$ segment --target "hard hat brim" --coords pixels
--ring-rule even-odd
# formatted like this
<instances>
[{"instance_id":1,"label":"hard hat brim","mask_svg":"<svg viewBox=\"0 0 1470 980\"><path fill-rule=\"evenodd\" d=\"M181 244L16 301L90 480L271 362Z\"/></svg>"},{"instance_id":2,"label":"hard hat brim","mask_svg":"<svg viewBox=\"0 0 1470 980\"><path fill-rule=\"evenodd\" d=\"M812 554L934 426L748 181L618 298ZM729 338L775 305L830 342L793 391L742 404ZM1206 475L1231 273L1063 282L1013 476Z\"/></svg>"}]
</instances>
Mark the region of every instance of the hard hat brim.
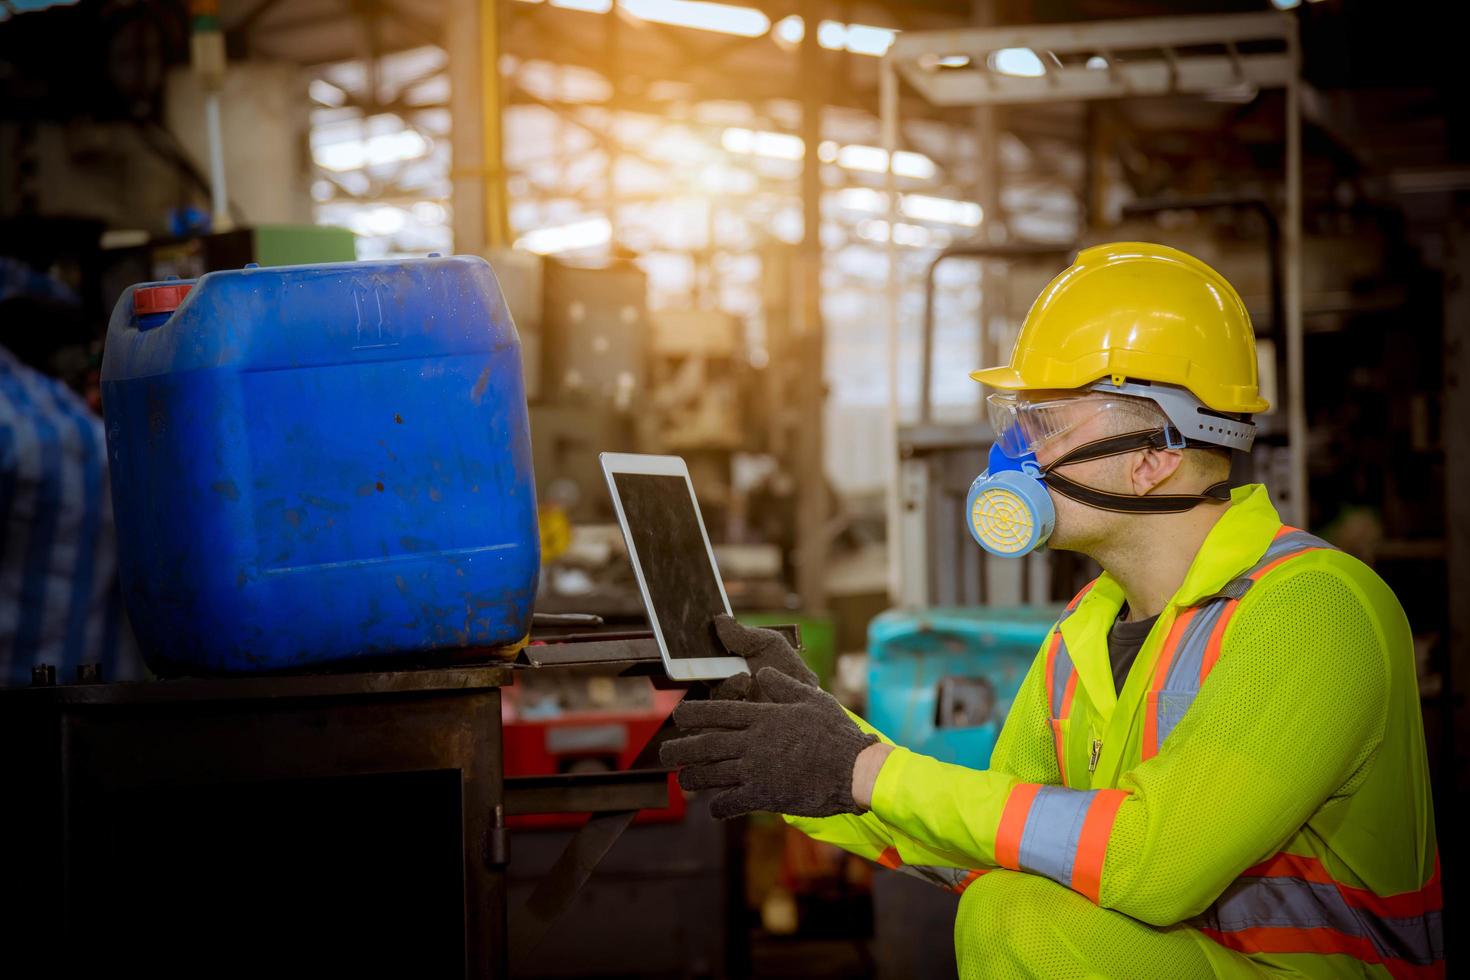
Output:
<instances>
[{"instance_id":1,"label":"hard hat brim","mask_svg":"<svg viewBox=\"0 0 1470 980\"><path fill-rule=\"evenodd\" d=\"M1009 366L1001 366L977 370L969 374L970 378L985 385L1002 390L1024 390L1029 387L1018 371Z\"/></svg>"},{"instance_id":2,"label":"hard hat brim","mask_svg":"<svg viewBox=\"0 0 1470 980\"><path fill-rule=\"evenodd\" d=\"M1078 390L1086 385L1072 386L1057 384L1038 385L1029 381L1017 370L1009 366L1000 366L975 371L968 374L970 378L987 386L1006 391Z\"/></svg>"}]
</instances>

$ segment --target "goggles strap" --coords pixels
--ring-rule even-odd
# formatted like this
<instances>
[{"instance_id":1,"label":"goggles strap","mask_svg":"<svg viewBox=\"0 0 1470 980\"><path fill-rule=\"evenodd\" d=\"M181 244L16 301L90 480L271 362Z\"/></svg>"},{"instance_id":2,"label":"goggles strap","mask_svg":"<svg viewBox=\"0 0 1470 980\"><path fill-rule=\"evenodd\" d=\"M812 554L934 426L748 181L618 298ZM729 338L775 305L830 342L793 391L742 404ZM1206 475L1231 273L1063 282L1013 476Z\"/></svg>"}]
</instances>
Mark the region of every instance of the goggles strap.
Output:
<instances>
[{"instance_id":1,"label":"goggles strap","mask_svg":"<svg viewBox=\"0 0 1470 980\"><path fill-rule=\"evenodd\" d=\"M1229 501L1231 485L1228 481L1221 481L1207 488L1201 494L1167 494L1139 496L1115 493L1087 486L1070 479L1055 470L1061 466L1121 455L1141 449L1176 448L1177 444L1171 444L1170 433L1164 429L1138 431L1101 439L1075 448L1053 462L1042 471L1045 482L1059 493L1087 506L1119 513L1151 514L1182 513L1203 503ZM1185 447L1199 448L1210 444L1184 439Z\"/></svg>"}]
</instances>

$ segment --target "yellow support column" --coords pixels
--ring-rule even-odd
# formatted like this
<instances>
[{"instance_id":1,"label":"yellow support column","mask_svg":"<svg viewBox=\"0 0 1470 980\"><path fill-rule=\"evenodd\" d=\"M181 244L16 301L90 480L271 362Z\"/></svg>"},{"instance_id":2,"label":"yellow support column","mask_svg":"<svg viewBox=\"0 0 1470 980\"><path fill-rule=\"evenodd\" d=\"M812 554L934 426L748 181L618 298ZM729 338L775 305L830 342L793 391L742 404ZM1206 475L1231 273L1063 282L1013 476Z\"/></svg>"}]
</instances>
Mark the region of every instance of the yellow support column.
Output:
<instances>
[{"instance_id":1,"label":"yellow support column","mask_svg":"<svg viewBox=\"0 0 1470 980\"><path fill-rule=\"evenodd\" d=\"M510 235L503 154L502 118L504 102L504 90L500 70L500 0L480 0L479 20L480 36L481 90L484 186L484 226L485 244L492 249L508 248Z\"/></svg>"}]
</instances>

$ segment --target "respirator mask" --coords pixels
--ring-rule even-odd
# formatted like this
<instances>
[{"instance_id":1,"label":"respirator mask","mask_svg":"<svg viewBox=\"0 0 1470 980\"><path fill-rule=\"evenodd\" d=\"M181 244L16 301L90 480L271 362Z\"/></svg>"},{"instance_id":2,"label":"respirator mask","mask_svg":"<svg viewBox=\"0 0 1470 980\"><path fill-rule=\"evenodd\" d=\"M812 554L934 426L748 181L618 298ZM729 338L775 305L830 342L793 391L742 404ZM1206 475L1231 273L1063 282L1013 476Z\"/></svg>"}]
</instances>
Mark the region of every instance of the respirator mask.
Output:
<instances>
[{"instance_id":1,"label":"respirator mask","mask_svg":"<svg viewBox=\"0 0 1470 980\"><path fill-rule=\"evenodd\" d=\"M1182 513L1202 503L1229 501L1230 482L1221 481L1196 494L1128 495L1102 490L1076 482L1057 471L1064 466L1122 455L1142 449L1228 448L1247 452L1254 440L1255 424L1208 410L1184 390L1162 385L1099 382L1079 394L1043 400L1004 391L987 396L988 419L998 439L990 449L987 469L974 480L966 497L969 532L987 552L1017 558L1044 546L1055 528L1056 512L1047 488L1089 507L1122 513L1139 514ZM1169 422L1161 427L1144 428L1087 442L1071 449L1043 467L1036 458L1037 448L1069 432L1105 411L1130 411L1137 416L1136 406L1112 395L1147 399L1159 407Z\"/></svg>"}]
</instances>

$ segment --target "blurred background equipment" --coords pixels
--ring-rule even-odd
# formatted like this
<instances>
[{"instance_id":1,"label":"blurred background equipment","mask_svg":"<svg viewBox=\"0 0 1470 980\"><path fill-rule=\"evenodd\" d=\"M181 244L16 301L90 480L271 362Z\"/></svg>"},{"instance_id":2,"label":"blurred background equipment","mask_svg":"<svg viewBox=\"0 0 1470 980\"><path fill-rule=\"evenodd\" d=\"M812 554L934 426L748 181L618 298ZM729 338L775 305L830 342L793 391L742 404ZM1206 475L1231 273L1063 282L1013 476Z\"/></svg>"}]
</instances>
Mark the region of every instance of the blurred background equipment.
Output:
<instances>
[{"instance_id":1,"label":"blurred background equipment","mask_svg":"<svg viewBox=\"0 0 1470 980\"><path fill-rule=\"evenodd\" d=\"M1061 603L1023 607L964 607L889 610L873 620L869 628L867 720L899 744L943 761L976 767L987 765L1014 696L1062 608ZM903 874L879 869L873 875L877 976L954 976L953 958L935 954L951 941L959 897Z\"/></svg>"},{"instance_id":2,"label":"blurred background equipment","mask_svg":"<svg viewBox=\"0 0 1470 980\"><path fill-rule=\"evenodd\" d=\"M868 720L897 743L947 762L983 767L988 762L1015 693L1062 608L1061 604L1020 609L963 608L888 611L872 621L868 665Z\"/></svg>"},{"instance_id":3,"label":"blurred background equipment","mask_svg":"<svg viewBox=\"0 0 1470 980\"><path fill-rule=\"evenodd\" d=\"M584 268L550 260L544 267L543 336L543 369L549 400L582 404L591 409L628 413L644 386L648 347L646 275L634 265Z\"/></svg>"}]
</instances>

